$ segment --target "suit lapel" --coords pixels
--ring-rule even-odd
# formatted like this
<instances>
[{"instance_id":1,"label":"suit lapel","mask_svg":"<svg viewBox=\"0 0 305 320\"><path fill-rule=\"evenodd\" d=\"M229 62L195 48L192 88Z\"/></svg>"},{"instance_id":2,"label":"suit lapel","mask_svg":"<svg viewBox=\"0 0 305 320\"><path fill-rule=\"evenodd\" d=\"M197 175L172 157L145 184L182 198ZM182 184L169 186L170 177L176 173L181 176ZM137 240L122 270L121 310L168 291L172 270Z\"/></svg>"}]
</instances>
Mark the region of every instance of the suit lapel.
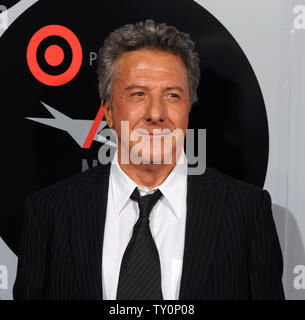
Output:
<instances>
[{"instance_id":1,"label":"suit lapel","mask_svg":"<svg viewBox=\"0 0 305 320\"><path fill-rule=\"evenodd\" d=\"M72 187L69 191L71 210L71 232L72 250L75 262L78 281L84 298L90 300L99 299L103 299L102 282L102 254L104 230L107 202L110 167L110 164L105 166L98 166L91 170L82 174L80 179L77 184Z\"/></svg>"},{"instance_id":2,"label":"suit lapel","mask_svg":"<svg viewBox=\"0 0 305 320\"><path fill-rule=\"evenodd\" d=\"M205 173L200 176L187 176L187 210L186 225L185 242L183 264L179 298L180 300L199 299L203 294L211 265L216 243L219 223L222 215L226 186L226 181L220 181L216 175L207 167Z\"/></svg>"}]
</instances>

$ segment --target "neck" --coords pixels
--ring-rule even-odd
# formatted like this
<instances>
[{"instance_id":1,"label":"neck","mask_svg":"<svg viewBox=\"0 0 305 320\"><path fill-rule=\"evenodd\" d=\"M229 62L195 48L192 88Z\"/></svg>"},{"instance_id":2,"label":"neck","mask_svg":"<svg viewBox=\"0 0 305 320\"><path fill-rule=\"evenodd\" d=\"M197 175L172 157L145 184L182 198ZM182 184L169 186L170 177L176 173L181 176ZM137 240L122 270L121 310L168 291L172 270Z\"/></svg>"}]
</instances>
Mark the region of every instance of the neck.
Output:
<instances>
[{"instance_id":1,"label":"neck","mask_svg":"<svg viewBox=\"0 0 305 320\"><path fill-rule=\"evenodd\" d=\"M121 168L136 184L142 186L146 186L150 190L159 185L163 183L163 182L168 176L175 166L181 154L182 148L180 152L177 152L177 156L175 160L175 154L172 155L173 163L169 164L159 163L161 164L155 164L151 163L147 164L142 163L138 164L134 164L130 160L128 164L121 162L120 148L118 148L118 162Z\"/></svg>"}]
</instances>

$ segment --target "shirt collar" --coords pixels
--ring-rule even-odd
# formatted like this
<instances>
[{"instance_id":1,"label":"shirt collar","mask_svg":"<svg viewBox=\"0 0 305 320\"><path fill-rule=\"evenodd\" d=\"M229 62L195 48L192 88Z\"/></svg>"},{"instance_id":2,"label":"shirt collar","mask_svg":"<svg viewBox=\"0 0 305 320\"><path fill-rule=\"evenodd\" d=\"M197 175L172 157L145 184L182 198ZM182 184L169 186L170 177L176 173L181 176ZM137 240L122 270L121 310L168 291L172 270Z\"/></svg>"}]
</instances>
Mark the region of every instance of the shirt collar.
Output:
<instances>
[{"instance_id":1,"label":"shirt collar","mask_svg":"<svg viewBox=\"0 0 305 320\"><path fill-rule=\"evenodd\" d=\"M159 188L163 194L170 209L176 218L178 218L180 214L186 189L187 168L188 170L186 154L183 149L177 163L168 176L163 182L162 184L154 188L155 189ZM110 175L112 190L113 208L115 215L120 215L124 207L131 201L130 197L135 187L139 187L121 168L118 162L117 150L116 149L111 165L111 170ZM141 186L142 190L147 188Z\"/></svg>"}]
</instances>

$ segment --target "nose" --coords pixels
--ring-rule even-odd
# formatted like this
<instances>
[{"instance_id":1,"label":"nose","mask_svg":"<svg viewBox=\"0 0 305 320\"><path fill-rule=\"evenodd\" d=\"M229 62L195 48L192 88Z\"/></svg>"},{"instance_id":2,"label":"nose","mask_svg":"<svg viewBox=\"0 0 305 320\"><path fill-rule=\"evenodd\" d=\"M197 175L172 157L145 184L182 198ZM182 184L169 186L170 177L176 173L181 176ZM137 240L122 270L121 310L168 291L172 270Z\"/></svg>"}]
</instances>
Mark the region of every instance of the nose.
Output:
<instances>
[{"instance_id":1,"label":"nose","mask_svg":"<svg viewBox=\"0 0 305 320\"><path fill-rule=\"evenodd\" d=\"M151 123L162 122L166 119L166 107L164 104L164 100L163 102L162 97L156 96L151 96L149 102L146 107L145 118L146 121Z\"/></svg>"}]
</instances>

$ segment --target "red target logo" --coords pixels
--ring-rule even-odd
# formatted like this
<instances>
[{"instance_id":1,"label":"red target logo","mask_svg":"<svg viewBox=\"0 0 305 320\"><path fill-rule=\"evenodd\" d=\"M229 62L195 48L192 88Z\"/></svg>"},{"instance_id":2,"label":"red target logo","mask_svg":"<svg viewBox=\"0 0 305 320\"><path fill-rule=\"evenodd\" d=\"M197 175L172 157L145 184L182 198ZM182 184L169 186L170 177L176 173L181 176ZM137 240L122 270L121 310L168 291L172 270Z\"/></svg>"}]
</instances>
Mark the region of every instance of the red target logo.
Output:
<instances>
[{"instance_id":1,"label":"red target logo","mask_svg":"<svg viewBox=\"0 0 305 320\"><path fill-rule=\"evenodd\" d=\"M48 25L38 30L32 37L27 48L27 62L30 70L34 77L41 82L49 86L60 86L66 84L74 78L80 69L82 62L82 47L76 35L69 29L60 25ZM67 62L65 58L66 50L62 50L61 42L65 42L68 47L67 51L71 51L70 54L71 61L68 61L69 64L66 70L56 74ZM48 44L47 42L48 38L51 42L53 39L61 41L60 44ZM40 55L40 62L38 58L38 51L44 51ZM42 70L42 64L46 67L47 71Z\"/></svg>"}]
</instances>

